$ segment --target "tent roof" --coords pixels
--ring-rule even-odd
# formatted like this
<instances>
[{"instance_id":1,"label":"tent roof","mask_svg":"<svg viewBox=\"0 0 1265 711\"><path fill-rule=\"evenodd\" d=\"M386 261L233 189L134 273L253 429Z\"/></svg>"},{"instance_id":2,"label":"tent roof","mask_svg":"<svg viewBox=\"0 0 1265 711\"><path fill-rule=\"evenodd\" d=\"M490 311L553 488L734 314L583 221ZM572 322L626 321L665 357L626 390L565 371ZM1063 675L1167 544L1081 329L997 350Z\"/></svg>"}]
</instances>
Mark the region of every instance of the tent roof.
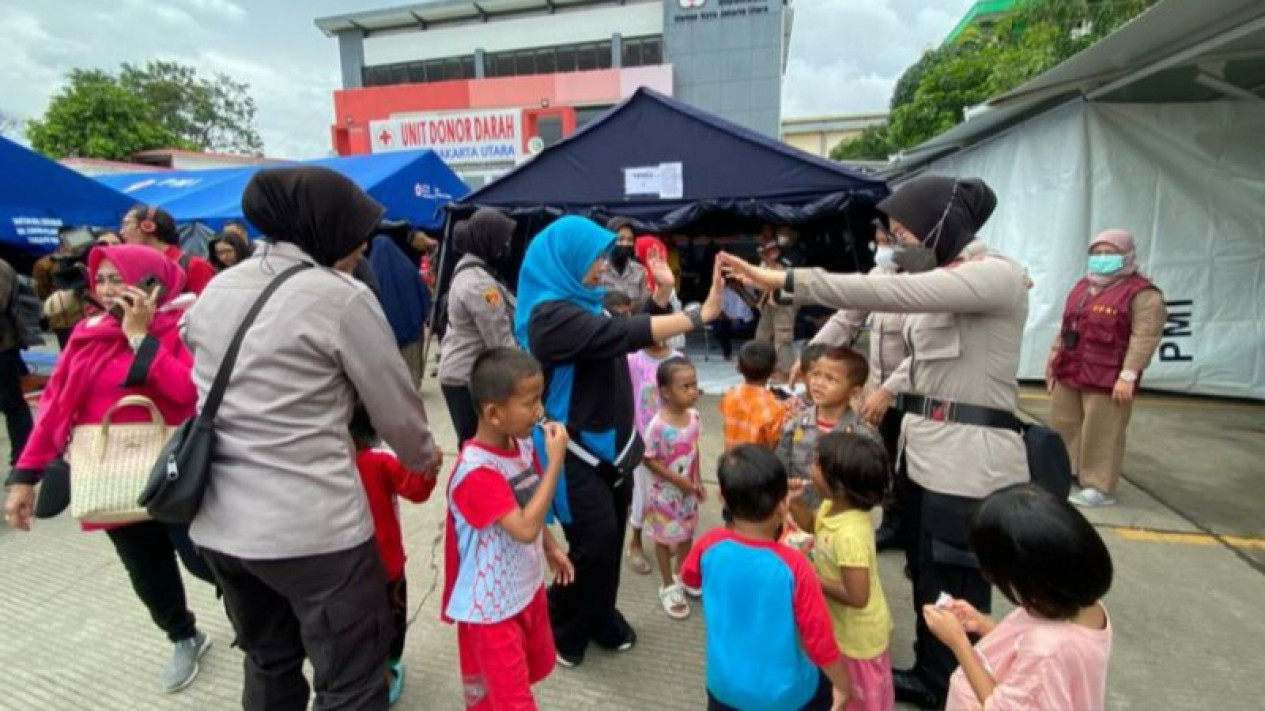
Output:
<instances>
[{"instance_id":1,"label":"tent roof","mask_svg":"<svg viewBox=\"0 0 1265 711\"><path fill-rule=\"evenodd\" d=\"M408 220L419 228L436 229L443 223L442 206L465 195L469 190L460 179L433 151L425 150L322 159L284 166L317 165L328 167L344 174L386 207L388 218ZM100 176L100 181L132 197L133 201L158 205L171 212L178 221L199 221L217 227L228 219L242 219L241 197L250 179L257 171L274 166L261 165L202 171L181 171L143 174Z\"/></svg>"},{"instance_id":2,"label":"tent roof","mask_svg":"<svg viewBox=\"0 0 1265 711\"><path fill-rule=\"evenodd\" d=\"M1022 85L969 111L967 121L903 153L897 161L896 174L909 173L940 157L979 142L1021 122L1072 100L1153 103L1265 98L1265 4L1257 0L1163 0L1099 42Z\"/></svg>"},{"instance_id":3,"label":"tent roof","mask_svg":"<svg viewBox=\"0 0 1265 711\"><path fill-rule=\"evenodd\" d=\"M0 242L12 244L29 251L45 252L57 245L57 228L63 224L76 225L117 226L131 203L127 198L95 181L4 138L0 138L0 221Z\"/></svg>"},{"instance_id":4,"label":"tent roof","mask_svg":"<svg viewBox=\"0 0 1265 711\"><path fill-rule=\"evenodd\" d=\"M702 203L729 209L742 204L769 204L798 207L833 197L862 197L874 202L888 194L885 182L853 171L841 165L804 152L647 89L641 87L629 99L513 171L467 197L461 205L580 212L595 210L632 217L648 222L661 220L670 213ZM676 199L626 194L625 170L658 166L679 162L683 176L683 197ZM834 204L846 205L850 200L842 199Z\"/></svg>"}]
</instances>

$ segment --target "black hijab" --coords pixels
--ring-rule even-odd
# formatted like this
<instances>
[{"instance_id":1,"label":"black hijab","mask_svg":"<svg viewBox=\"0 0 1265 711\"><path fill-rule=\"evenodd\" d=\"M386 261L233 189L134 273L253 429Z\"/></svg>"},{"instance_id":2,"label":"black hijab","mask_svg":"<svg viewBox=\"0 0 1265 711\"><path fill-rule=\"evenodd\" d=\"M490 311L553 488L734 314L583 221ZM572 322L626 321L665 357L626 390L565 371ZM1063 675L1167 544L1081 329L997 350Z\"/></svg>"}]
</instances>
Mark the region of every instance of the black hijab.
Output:
<instances>
[{"instance_id":1,"label":"black hijab","mask_svg":"<svg viewBox=\"0 0 1265 711\"><path fill-rule=\"evenodd\" d=\"M255 174L246 188L242 201L244 216L270 239L277 242L288 242L296 245L322 266L331 267L339 260L347 256L369 240L386 211L349 179L337 172L324 167L307 166L264 169Z\"/></svg>"},{"instance_id":2,"label":"black hijab","mask_svg":"<svg viewBox=\"0 0 1265 711\"><path fill-rule=\"evenodd\" d=\"M997 205L997 197L991 188L981 179L957 179L940 176L926 176L911 181L877 205L877 209L888 217L898 220L927 246L934 248L938 264L943 265L952 262L975 237L977 233L987 221Z\"/></svg>"},{"instance_id":3,"label":"black hijab","mask_svg":"<svg viewBox=\"0 0 1265 711\"><path fill-rule=\"evenodd\" d=\"M458 224L454 230L454 247L460 252L476 256L490 263L508 256L516 226L516 221L498 210L487 208L480 208L467 220Z\"/></svg>"}]
</instances>

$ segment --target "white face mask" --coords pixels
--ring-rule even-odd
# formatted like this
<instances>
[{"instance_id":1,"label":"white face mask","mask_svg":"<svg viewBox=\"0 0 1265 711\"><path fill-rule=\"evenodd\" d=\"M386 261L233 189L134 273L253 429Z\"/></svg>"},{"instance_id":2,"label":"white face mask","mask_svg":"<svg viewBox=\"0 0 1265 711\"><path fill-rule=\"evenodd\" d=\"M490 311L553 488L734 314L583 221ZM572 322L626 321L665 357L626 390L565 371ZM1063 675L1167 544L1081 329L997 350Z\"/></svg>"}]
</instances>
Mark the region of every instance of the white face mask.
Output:
<instances>
[{"instance_id":1,"label":"white face mask","mask_svg":"<svg viewBox=\"0 0 1265 711\"><path fill-rule=\"evenodd\" d=\"M898 268L894 260L894 250L893 246L881 245L875 249L875 263L882 268L889 271L896 271Z\"/></svg>"}]
</instances>

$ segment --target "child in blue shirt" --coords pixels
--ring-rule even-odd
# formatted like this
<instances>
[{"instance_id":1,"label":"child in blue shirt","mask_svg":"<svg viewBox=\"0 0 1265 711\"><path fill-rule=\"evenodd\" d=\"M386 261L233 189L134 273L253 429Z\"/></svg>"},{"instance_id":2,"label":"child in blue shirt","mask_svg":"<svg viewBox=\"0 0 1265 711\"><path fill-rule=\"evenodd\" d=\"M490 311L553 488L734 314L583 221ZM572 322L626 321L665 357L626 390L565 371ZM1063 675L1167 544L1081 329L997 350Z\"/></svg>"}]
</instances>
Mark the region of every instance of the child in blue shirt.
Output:
<instances>
[{"instance_id":1,"label":"child in blue shirt","mask_svg":"<svg viewBox=\"0 0 1265 711\"><path fill-rule=\"evenodd\" d=\"M731 528L712 529L697 542L683 565L682 580L685 585L701 589L707 634L707 687L709 711L843 711L850 693L850 680L834 636L826 603L811 562L800 552L779 544L776 537L787 515L788 480L785 468L772 452L756 445L739 445L723 455L718 466L722 499L734 518Z\"/></svg>"}]
</instances>

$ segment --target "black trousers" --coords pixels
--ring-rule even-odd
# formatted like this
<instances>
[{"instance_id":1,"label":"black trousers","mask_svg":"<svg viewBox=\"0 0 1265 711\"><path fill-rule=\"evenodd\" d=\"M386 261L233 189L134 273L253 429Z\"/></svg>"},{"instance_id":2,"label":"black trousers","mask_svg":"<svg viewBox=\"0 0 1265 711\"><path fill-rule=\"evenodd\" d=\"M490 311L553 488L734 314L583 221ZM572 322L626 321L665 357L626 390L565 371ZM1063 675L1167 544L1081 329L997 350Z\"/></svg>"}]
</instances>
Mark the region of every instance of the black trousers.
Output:
<instances>
[{"instance_id":1,"label":"black trousers","mask_svg":"<svg viewBox=\"0 0 1265 711\"><path fill-rule=\"evenodd\" d=\"M207 582L212 582L210 570L196 551L188 536L188 526L166 525L152 520L107 530L107 534L129 575L134 591L146 607L155 623L173 643L191 638L196 634L196 618L188 608L185 589L177 560L177 555L191 574Z\"/></svg>"},{"instance_id":2,"label":"black trousers","mask_svg":"<svg viewBox=\"0 0 1265 711\"><path fill-rule=\"evenodd\" d=\"M392 631L393 635L389 650L389 658L392 663L397 662L402 658L408 624L408 607L407 580L404 574L399 579L388 583L387 591L388 595L388 601L392 618Z\"/></svg>"},{"instance_id":3,"label":"black trousers","mask_svg":"<svg viewBox=\"0 0 1265 711\"><path fill-rule=\"evenodd\" d=\"M899 453L899 440L904 413L893 408L889 408L879 426L878 430L889 459L893 466L893 477L892 498L883 506L882 528L893 531L902 548L906 547L908 523L901 523L906 517L904 509L904 501L908 496L908 485L907 478L902 471L895 466Z\"/></svg>"},{"instance_id":4,"label":"black trousers","mask_svg":"<svg viewBox=\"0 0 1265 711\"><path fill-rule=\"evenodd\" d=\"M819 673L818 685L813 697L799 711L829 711L833 703L833 686L825 675ZM713 697L709 690L707 711L740 711L740 710L723 703Z\"/></svg>"},{"instance_id":5,"label":"black trousers","mask_svg":"<svg viewBox=\"0 0 1265 711\"><path fill-rule=\"evenodd\" d=\"M302 671L305 656L314 668L315 711L382 711L388 708L386 669L393 626L386 592L388 583L373 539L346 551L298 558L270 560L245 560L204 548L203 553L221 587L238 646L245 652L245 676L242 702L244 711L306 711L310 690Z\"/></svg>"},{"instance_id":6,"label":"black trousers","mask_svg":"<svg viewBox=\"0 0 1265 711\"><path fill-rule=\"evenodd\" d=\"M27 370L21 356L20 348L14 348L0 352L0 409L5 417L7 432L11 446L10 459L10 466L16 463L27 442L33 428L33 420L29 406L25 400L22 388L22 377L26 374Z\"/></svg>"},{"instance_id":7,"label":"black trousers","mask_svg":"<svg viewBox=\"0 0 1265 711\"><path fill-rule=\"evenodd\" d=\"M907 560L913 575L913 598L916 622L915 663L913 670L942 703L946 697L950 675L958 665L954 654L931 633L923 618L922 606L935 603L941 592L969 602L981 612L991 612L991 591L966 543L968 514L979 500L934 493L924 489L916 483L909 482L907 508L915 544L907 548Z\"/></svg>"},{"instance_id":8,"label":"black trousers","mask_svg":"<svg viewBox=\"0 0 1265 711\"><path fill-rule=\"evenodd\" d=\"M628 476L615 488L592 469L569 456L566 465L567 495L573 522L562 525L575 571L575 581L567 586L550 586L548 598L551 623L558 652L571 657L581 657L590 639L607 648L617 647L630 636L631 628L616 608L625 530L632 494L632 477Z\"/></svg>"},{"instance_id":9,"label":"black trousers","mask_svg":"<svg viewBox=\"0 0 1265 711\"><path fill-rule=\"evenodd\" d=\"M476 434L478 423L478 416L468 386L464 385L459 386L441 385L441 390L457 435L459 448Z\"/></svg>"}]
</instances>

